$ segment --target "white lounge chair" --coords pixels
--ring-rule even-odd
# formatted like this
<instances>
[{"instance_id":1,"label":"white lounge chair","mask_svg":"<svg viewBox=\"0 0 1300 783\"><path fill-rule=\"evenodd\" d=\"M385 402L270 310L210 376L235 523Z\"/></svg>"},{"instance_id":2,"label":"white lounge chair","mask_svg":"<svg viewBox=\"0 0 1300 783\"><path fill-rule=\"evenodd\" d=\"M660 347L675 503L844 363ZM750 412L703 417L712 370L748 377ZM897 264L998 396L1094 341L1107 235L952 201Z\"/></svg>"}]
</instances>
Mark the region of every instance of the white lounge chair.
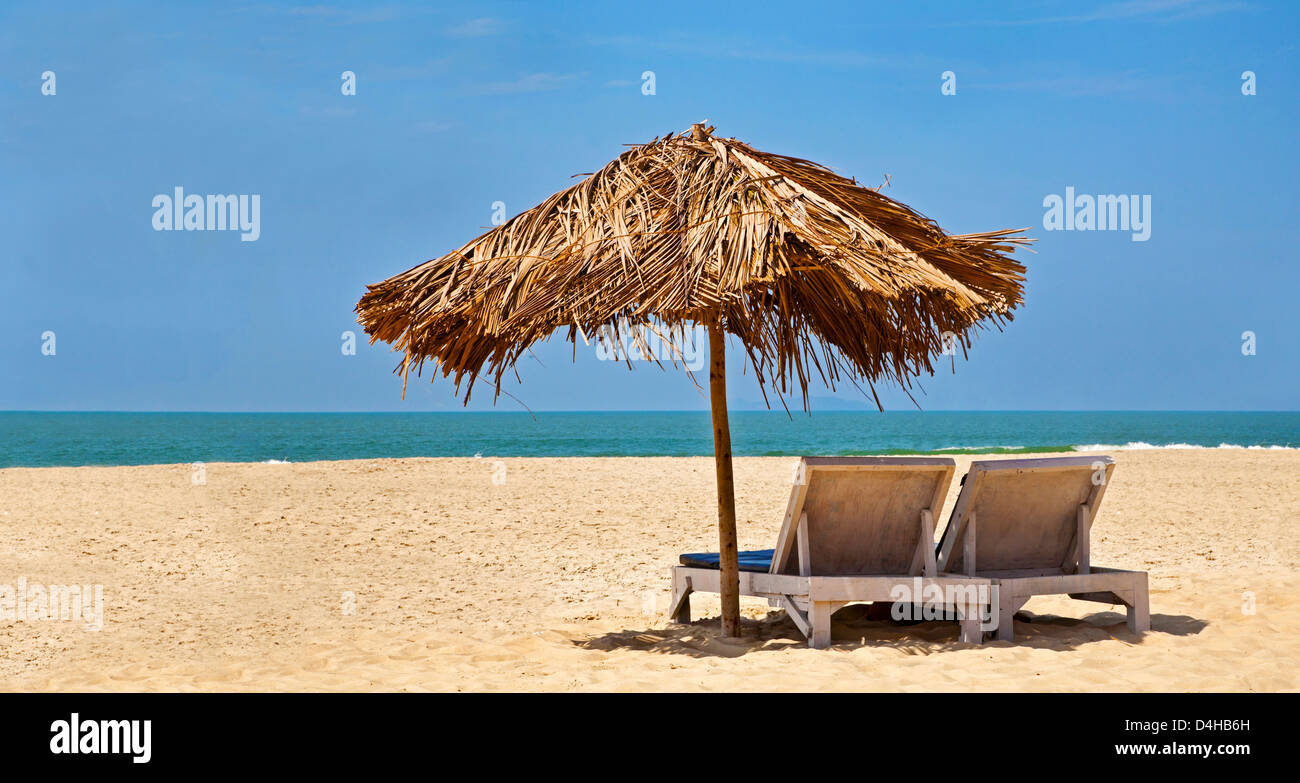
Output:
<instances>
[{"instance_id":1,"label":"white lounge chair","mask_svg":"<svg viewBox=\"0 0 1300 783\"><path fill-rule=\"evenodd\" d=\"M1090 529L1115 466L1111 457L1079 457L973 461L937 550L938 570L990 578L998 587L999 620L996 633L999 640L1014 640L1013 614L1033 595L1066 594L1075 599L1126 605L1128 627L1137 634L1150 629L1147 573L1091 566L1090 557Z\"/></svg>"},{"instance_id":2,"label":"white lounge chair","mask_svg":"<svg viewBox=\"0 0 1300 783\"><path fill-rule=\"evenodd\" d=\"M832 612L850 602L899 601L900 590L917 604L932 603L924 597L942 595L952 600L932 601L952 608L960 619L960 639L965 642L982 643L981 613L998 611L989 579L939 574L934 543L934 515L941 510L955 470L955 461L946 458L852 457L804 457L799 464L785 517L774 549L740 553L740 593L769 599L771 605L783 607L814 649L830 646ZM678 622L690 622L690 593L720 591L717 553L682 554L681 564L672 568L673 600L669 617Z\"/></svg>"}]
</instances>

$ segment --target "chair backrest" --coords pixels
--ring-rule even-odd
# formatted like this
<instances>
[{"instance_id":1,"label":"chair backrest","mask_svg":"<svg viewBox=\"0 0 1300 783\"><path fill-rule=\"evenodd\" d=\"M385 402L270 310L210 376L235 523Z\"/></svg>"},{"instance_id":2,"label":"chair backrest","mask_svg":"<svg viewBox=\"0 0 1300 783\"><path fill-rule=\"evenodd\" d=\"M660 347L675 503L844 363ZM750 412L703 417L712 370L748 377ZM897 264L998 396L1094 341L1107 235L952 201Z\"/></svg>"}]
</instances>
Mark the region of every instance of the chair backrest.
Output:
<instances>
[{"instance_id":1,"label":"chair backrest","mask_svg":"<svg viewBox=\"0 0 1300 783\"><path fill-rule=\"evenodd\" d=\"M820 576L920 573L920 564L933 546L933 519L940 511L955 472L955 461L947 458L870 457L804 457L798 465L787 511L772 561L771 572L785 574L807 573ZM922 511L930 513L929 539L923 547ZM798 536L802 519L806 535Z\"/></svg>"},{"instance_id":2,"label":"chair backrest","mask_svg":"<svg viewBox=\"0 0 1300 783\"><path fill-rule=\"evenodd\" d=\"M939 571L984 574L997 571L1039 571L1045 573L1071 573L1088 569L1088 533L1114 469L1113 459L1103 456L973 461L940 542L937 554ZM973 517L973 569L966 561L966 529Z\"/></svg>"}]
</instances>

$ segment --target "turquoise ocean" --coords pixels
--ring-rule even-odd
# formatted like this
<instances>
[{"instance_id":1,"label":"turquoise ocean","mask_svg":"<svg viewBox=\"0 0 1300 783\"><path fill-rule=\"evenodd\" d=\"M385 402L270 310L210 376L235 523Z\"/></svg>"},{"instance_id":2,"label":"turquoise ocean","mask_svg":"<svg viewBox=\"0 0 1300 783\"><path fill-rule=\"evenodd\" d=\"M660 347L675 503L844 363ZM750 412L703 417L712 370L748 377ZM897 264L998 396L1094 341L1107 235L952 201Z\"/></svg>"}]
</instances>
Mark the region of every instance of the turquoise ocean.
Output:
<instances>
[{"instance_id":1,"label":"turquoise ocean","mask_svg":"<svg viewBox=\"0 0 1300 783\"><path fill-rule=\"evenodd\" d=\"M0 412L0 467L14 467L336 460L420 457L688 456L712 454L710 417L708 412L476 413L106 413ZM1032 453L1076 450L1193 447L1300 448L1300 412L821 412L812 414L737 410L730 415L734 454L741 456L903 454Z\"/></svg>"}]
</instances>

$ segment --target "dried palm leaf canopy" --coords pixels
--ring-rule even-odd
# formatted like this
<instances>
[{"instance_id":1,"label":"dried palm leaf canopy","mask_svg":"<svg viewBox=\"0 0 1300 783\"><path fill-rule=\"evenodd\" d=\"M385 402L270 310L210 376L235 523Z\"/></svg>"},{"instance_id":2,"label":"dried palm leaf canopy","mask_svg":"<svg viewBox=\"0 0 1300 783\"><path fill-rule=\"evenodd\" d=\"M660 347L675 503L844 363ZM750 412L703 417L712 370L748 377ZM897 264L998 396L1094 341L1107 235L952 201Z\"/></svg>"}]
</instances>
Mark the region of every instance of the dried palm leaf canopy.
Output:
<instances>
[{"instance_id":1,"label":"dried palm leaf canopy","mask_svg":"<svg viewBox=\"0 0 1300 783\"><path fill-rule=\"evenodd\" d=\"M358 304L359 321L372 339L389 342L405 356L398 369L405 375L430 360L468 396L482 373L500 390L502 376L533 343L565 328L569 342L588 341L602 328L667 329L717 321L744 344L760 384L784 395L796 389L804 396L814 375L832 387L844 379L869 386L888 380L907 388L912 377L933 372L932 358L943 351L945 332L966 348L969 329L986 318L999 325L1022 300L1024 267L1006 254L1025 240L1018 229L949 236L936 223L904 205L813 162L759 151L697 125L691 130L632 147L596 173L451 252L370 287Z\"/></svg>"}]
</instances>

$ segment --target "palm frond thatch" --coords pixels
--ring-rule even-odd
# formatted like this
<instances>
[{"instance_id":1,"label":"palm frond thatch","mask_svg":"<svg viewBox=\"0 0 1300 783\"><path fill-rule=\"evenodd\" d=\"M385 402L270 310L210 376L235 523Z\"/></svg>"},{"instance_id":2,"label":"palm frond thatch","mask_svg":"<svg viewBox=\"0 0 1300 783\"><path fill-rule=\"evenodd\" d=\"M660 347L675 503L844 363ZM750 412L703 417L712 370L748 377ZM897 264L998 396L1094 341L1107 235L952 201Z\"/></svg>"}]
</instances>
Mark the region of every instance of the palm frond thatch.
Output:
<instances>
[{"instance_id":1,"label":"palm frond thatch","mask_svg":"<svg viewBox=\"0 0 1300 783\"><path fill-rule=\"evenodd\" d=\"M481 374L495 385L533 343L566 328L568 341L589 340L602 327L675 327L718 321L745 345L761 385L785 395L797 388L805 397L814 373L827 383L893 381L908 389L912 377L933 372L931 358L941 352L946 331L968 346L967 331L985 319L1000 325L1021 302L1024 267L1007 254L1027 241L1018 229L954 236L906 206L810 161L763 152L699 127L628 149L598 172L453 251L370 287L357 306L358 320L372 339L389 342L405 355L398 369L404 374L430 360L468 396Z\"/></svg>"}]
</instances>

